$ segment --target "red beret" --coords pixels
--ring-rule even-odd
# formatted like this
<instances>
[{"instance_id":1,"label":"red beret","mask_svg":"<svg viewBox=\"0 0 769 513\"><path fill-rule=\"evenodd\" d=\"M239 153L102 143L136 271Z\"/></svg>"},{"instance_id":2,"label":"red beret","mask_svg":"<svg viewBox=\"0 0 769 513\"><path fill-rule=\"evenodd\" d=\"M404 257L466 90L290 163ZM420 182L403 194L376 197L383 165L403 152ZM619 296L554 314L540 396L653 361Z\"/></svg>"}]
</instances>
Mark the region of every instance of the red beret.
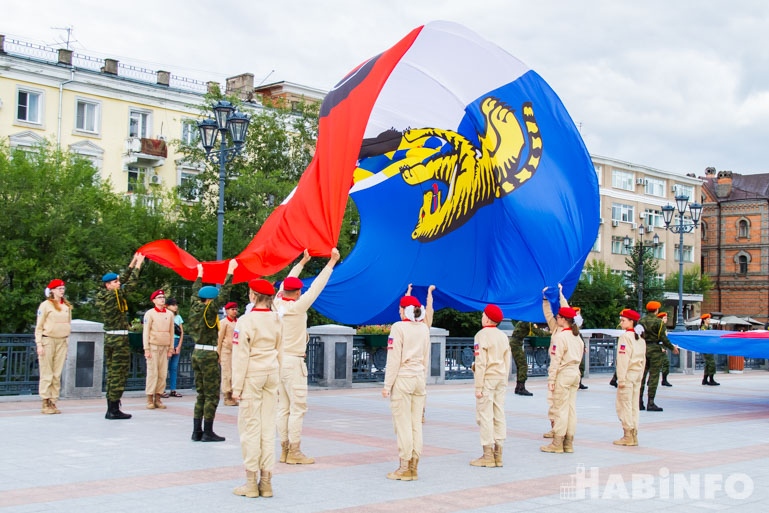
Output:
<instances>
[{"instance_id":1,"label":"red beret","mask_svg":"<svg viewBox=\"0 0 769 513\"><path fill-rule=\"evenodd\" d=\"M707 313L701 315L700 319L707 319L711 318L711 314ZM49 288L51 288L50 286Z\"/></svg>"},{"instance_id":2,"label":"red beret","mask_svg":"<svg viewBox=\"0 0 769 513\"><path fill-rule=\"evenodd\" d=\"M226 304L224 308L226 310L232 308L236 308L238 307L237 303L233 302L230 302Z\"/></svg>"},{"instance_id":3,"label":"red beret","mask_svg":"<svg viewBox=\"0 0 769 513\"><path fill-rule=\"evenodd\" d=\"M576 313L574 309L569 307L561 307L559 310L558 314L563 317L567 318L572 319L576 317Z\"/></svg>"},{"instance_id":4,"label":"red beret","mask_svg":"<svg viewBox=\"0 0 769 513\"><path fill-rule=\"evenodd\" d=\"M418 300L413 296L403 296L400 300L400 307L404 308L408 306L412 306L417 307L421 306Z\"/></svg>"},{"instance_id":5,"label":"red beret","mask_svg":"<svg viewBox=\"0 0 769 513\"><path fill-rule=\"evenodd\" d=\"M501 309L496 305L490 304L485 307L484 312L488 319L498 324L502 321L503 317L503 313Z\"/></svg>"},{"instance_id":6,"label":"red beret","mask_svg":"<svg viewBox=\"0 0 769 513\"><path fill-rule=\"evenodd\" d=\"M164 291L162 290L157 290L151 294L151 300L153 300L159 295L164 295Z\"/></svg>"},{"instance_id":7,"label":"red beret","mask_svg":"<svg viewBox=\"0 0 769 513\"><path fill-rule=\"evenodd\" d=\"M54 279L48 284L47 288L49 289L53 289L61 286L65 286L65 282L59 279Z\"/></svg>"},{"instance_id":8,"label":"red beret","mask_svg":"<svg viewBox=\"0 0 769 513\"><path fill-rule=\"evenodd\" d=\"M620 312L620 316L627 318L634 321L639 321L640 319L640 314L637 312L633 310L629 309L624 309Z\"/></svg>"},{"instance_id":9,"label":"red beret","mask_svg":"<svg viewBox=\"0 0 769 513\"><path fill-rule=\"evenodd\" d=\"M661 303L657 301L651 301L647 303L646 307L647 311L653 311L658 309L661 307Z\"/></svg>"},{"instance_id":10,"label":"red beret","mask_svg":"<svg viewBox=\"0 0 769 513\"><path fill-rule=\"evenodd\" d=\"M299 290L303 288L303 282L299 279L295 277L288 277L283 281L283 286L284 290L289 291Z\"/></svg>"},{"instance_id":11,"label":"red beret","mask_svg":"<svg viewBox=\"0 0 769 513\"><path fill-rule=\"evenodd\" d=\"M252 279L249 283L249 288L255 292L266 295L275 295L275 290L272 284L268 281L264 279Z\"/></svg>"}]
</instances>

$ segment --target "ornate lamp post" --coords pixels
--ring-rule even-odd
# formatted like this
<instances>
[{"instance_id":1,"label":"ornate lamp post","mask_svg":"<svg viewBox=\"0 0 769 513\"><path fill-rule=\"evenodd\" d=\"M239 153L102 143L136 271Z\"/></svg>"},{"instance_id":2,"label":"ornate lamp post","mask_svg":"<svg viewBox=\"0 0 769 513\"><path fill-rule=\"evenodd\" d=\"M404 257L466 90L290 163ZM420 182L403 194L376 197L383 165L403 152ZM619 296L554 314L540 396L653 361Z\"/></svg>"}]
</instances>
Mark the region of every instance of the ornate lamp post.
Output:
<instances>
[{"instance_id":1,"label":"ornate lamp post","mask_svg":"<svg viewBox=\"0 0 769 513\"><path fill-rule=\"evenodd\" d=\"M679 289L678 312L675 331L684 331L685 327L683 317L683 234L691 232L697 228L702 211L702 205L698 203L692 203L689 207L693 223L684 222L684 217L689 197L684 195L675 196L676 208L668 204L662 208L666 229L674 233L680 233L679 246ZM678 223L671 225L673 218L674 210L678 210L679 216Z\"/></svg>"},{"instance_id":2,"label":"ornate lamp post","mask_svg":"<svg viewBox=\"0 0 769 513\"><path fill-rule=\"evenodd\" d=\"M638 284L637 288L638 296L638 311L643 313L643 292L644 270L644 260L647 249L652 249L657 248L660 244L659 237L656 233L653 237L651 244L645 244L643 239L645 232L644 226L642 224L638 229L640 240L638 241L639 255ZM625 236L623 242L627 251L634 247L634 242L629 236Z\"/></svg>"},{"instance_id":3,"label":"ornate lamp post","mask_svg":"<svg viewBox=\"0 0 769 513\"><path fill-rule=\"evenodd\" d=\"M218 221L217 232L217 250L216 257L218 261L222 260L223 237L224 207L225 165L242 151L250 119L247 115L237 112L234 106L228 101L219 101L213 107L215 119L205 119L198 123L201 141L206 153L208 160L215 164L219 163L219 200L217 214ZM226 136L228 132L233 146L227 146ZM219 140L219 150L213 150L218 138Z\"/></svg>"}]
</instances>

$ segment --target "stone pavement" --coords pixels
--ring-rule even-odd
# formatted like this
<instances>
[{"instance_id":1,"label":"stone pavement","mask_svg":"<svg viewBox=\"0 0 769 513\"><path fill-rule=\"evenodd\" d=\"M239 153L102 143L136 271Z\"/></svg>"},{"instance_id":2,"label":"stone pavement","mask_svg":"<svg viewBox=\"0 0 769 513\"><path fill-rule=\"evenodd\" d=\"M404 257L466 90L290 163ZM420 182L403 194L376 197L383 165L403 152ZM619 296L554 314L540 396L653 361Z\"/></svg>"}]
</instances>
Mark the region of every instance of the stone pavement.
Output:
<instances>
[{"instance_id":1,"label":"stone pavement","mask_svg":"<svg viewBox=\"0 0 769 513\"><path fill-rule=\"evenodd\" d=\"M270 511L283 512L354 511L443 512L552 511L601 512L666 510L679 512L734 511L767 511L769 495L769 372L753 371L742 374L717 374L721 387L703 387L700 376L671 375L672 388L660 387L658 402L666 411L659 413L641 412L640 447L624 448L610 444L623 434L614 409L615 389L607 385L610 376L599 375L585 381L590 388L578 394L578 422L574 454L554 455L538 451L547 430L544 378L528 380L533 398L513 395L514 383L508 389L507 404L508 436L503 469L472 468L467 462L481 453L471 383L453 383L428 387L425 445L418 482L387 481L385 474L397 467L397 453L388 402L380 397L380 387L311 391L302 449L318 463L306 466L276 465L273 480L274 498L245 499L231 494L244 477L236 426L237 408L220 406L215 430L228 439L223 443L191 443L193 394L165 400L168 410L145 410L142 396L125 397L124 409L135 416L129 421L105 421L103 400L60 401L61 415L40 415L40 401L6 399L0 402L0 512L127 512Z\"/></svg>"}]
</instances>

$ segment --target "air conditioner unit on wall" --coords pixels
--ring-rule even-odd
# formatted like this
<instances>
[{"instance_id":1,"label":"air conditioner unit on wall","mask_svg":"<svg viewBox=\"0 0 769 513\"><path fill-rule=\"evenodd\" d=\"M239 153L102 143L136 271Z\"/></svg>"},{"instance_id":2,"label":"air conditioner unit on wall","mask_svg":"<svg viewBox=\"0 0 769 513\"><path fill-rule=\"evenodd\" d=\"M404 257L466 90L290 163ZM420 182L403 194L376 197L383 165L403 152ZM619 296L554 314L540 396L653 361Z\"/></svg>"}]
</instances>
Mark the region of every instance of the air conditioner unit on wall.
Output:
<instances>
[{"instance_id":1,"label":"air conditioner unit on wall","mask_svg":"<svg viewBox=\"0 0 769 513\"><path fill-rule=\"evenodd\" d=\"M615 220L612 220L612 226L614 227L618 227L619 225L619 221Z\"/></svg>"},{"instance_id":2,"label":"air conditioner unit on wall","mask_svg":"<svg viewBox=\"0 0 769 513\"><path fill-rule=\"evenodd\" d=\"M601 217L599 217L599 224L603 224L604 222L603 218Z\"/></svg>"},{"instance_id":3,"label":"air conditioner unit on wall","mask_svg":"<svg viewBox=\"0 0 769 513\"><path fill-rule=\"evenodd\" d=\"M637 178L636 180L636 184L639 185L645 185L645 180L642 178Z\"/></svg>"},{"instance_id":4,"label":"air conditioner unit on wall","mask_svg":"<svg viewBox=\"0 0 769 513\"><path fill-rule=\"evenodd\" d=\"M158 175L153 173L150 177L150 184L155 185L161 185L162 183L162 178Z\"/></svg>"},{"instance_id":5,"label":"air conditioner unit on wall","mask_svg":"<svg viewBox=\"0 0 769 513\"><path fill-rule=\"evenodd\" d=\"M632 223L631 226L631 230L635 230L637 226L636 223Z\"/></svg>"}]
</instances>

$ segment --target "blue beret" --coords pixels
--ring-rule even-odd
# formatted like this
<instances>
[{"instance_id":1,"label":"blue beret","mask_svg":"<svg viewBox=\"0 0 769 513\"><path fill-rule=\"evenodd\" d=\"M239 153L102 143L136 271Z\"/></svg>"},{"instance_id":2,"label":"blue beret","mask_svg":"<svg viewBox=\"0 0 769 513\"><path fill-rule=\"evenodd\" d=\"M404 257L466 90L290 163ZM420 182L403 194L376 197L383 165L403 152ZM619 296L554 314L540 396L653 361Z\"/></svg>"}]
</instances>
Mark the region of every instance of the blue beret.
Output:
<instances>
[{"instance_id":1,"label":"blue beret","mask_svg":"<svg viewBox=\"0 0 769 513\"><path fill-rule=\"evenodd\" d=\"M219 291L216 287L212 286L205 286L200 289L198 293L199 298L204 299L212 299L218 296Z\"/></svg>"},{"instance_id":2,"label":"blue beret","mask_svg":"<svg viewBox=\"0 0 769 513\"><path fill-rule=\"evenodd\" d=\"M106 282L112 281L119 278L118 274L114 273L106 273L102 278L102 282Z\"/></svg>"}]
</instances>

